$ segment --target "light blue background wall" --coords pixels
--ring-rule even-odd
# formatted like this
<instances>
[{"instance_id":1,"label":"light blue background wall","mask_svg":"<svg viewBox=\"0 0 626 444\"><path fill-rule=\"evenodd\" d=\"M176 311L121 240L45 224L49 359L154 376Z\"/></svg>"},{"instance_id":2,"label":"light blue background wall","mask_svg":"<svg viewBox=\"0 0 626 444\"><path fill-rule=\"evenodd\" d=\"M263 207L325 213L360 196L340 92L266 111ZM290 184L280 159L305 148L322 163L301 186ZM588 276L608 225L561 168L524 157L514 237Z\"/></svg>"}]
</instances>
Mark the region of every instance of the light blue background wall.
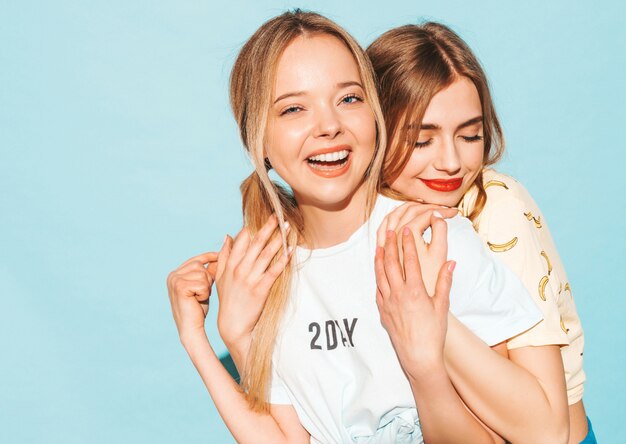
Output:
<instances>
[{"instance_id":1,"label":"light blue background wall","mask_svg":"<svg viewBox=\"0 0 626 444\"><path fill-rule=\"evenodd\" d=\"M227 103L227 77L238 48L262 22L289 7L300 6L328 14L366 44L391 27L427 18L440 20L456 29L476 51L487 69L508 141L508 155L500 168L524 182L542 206L564 259L586 332L587 407L602 443L620 442L625 435L623 379L626 349L624 288L625 146L626 12L622 2L559 2L366 1L336 2L228 1L214 7L203 1L0 1L0 438L3 443L233 442L178 341L166 294L166 274L190 255L217 248L225 232L235 233L240 223L238 184L249 171ZM225 351L216 334L214 306L206 324L219 353Z\"/></svg>"}]
</instances>

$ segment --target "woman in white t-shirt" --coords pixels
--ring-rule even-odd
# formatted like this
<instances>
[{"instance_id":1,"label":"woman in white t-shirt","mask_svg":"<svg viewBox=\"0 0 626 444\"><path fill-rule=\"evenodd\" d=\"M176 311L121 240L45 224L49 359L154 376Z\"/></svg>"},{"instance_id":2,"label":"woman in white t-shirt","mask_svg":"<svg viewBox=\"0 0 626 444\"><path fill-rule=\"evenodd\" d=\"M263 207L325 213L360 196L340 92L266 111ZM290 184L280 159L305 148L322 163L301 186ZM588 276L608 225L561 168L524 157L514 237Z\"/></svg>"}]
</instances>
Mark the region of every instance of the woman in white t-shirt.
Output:
<instances>
[{"instance_id":1,"label":"woman in white t-shirt","mask_svg":"<svg viewBox=\"0 0 626 444\"><path fill-rule=\"evenodd\" d=\"M530 328L542 318L518 280L485 251L467 219L432 217L432 238L429 247L410 233L403 234L405 269L400 273L418 292L422 303L437 303L431 312L416 311L414 321L424 329L416 333L424 341L414 362L402 369L387 332L383 329L375 303L376 284L373 275L376 229L383 217L400 203L376 195L386 137L369 61L353 38L331 21L316 14L298 12L282 14L263 25L242 48L231 75L231 105L256 171L242 184L245 226L234 242L227 237L214 271L203 267L216 259L211 253L190 259L168 276L170 299L180 338L229 429L239 442L423 442L416 406L426 414L430 435L458 441L493 442L496 437L465 408L443 367L432 367L432 356L441 357L444 336L451 366L479 381L497 381L504 397L509 387L528 392L526 407L533 408L542 396L532 375L487 348ZM204 332L212 272L216 272L219 301L218 329L241 371L243 392L220 363ZM422 283L415 247L417 242L424 269L441 269L434 298L430 300ZM270 182L267 172L272 167L291 188L293 195ZM436 377L437 383L416 389L416 376L421 385L426 374ZM471 334L447 309L451 284L450 308L476 335ZM446 241L457 264L453 286L454 261L446 261ZM391 233L386 244L391 252L395 234ZM466 393L467 398L483 398L483 393ZM511 436L516 440L522 436L516 428ZM528 426L541 426L541 417ZM479 417L484 409L474 402ZM395 264L388 261L390 277Z\"/></svg>"}]
</instances>

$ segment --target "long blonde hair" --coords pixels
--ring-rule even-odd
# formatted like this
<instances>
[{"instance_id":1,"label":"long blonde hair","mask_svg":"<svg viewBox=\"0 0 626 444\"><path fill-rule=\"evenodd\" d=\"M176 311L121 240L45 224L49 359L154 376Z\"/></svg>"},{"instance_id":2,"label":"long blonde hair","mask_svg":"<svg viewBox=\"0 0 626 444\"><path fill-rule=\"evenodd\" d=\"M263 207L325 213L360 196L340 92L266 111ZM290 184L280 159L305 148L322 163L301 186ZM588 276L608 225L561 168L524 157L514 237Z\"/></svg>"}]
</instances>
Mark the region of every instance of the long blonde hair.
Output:
<instances>
[{"instance_id":1,"label":"long blonde hair","mask_svg":"<svg viewBox=\"0 0 626 444\"><path fill-rule=\"evenodd\" d=\"M387 149L382 178L382 192L398 199L411 200L391 189L390 185L399 175L410 159L424 114L433 96L450 85L460 77L465 77L472 81L478 92L482 107L484 140L483 167L497 162L504 152L504 140L502 130L492 101L487 78L478 59L464 41L448 27L438 23L429 22L422 25L406 25L385 32L368 47L367 51L379 81L379 91L389 137L392 142ZM481 172L474 181L479 192L473 211L467 216L474 222L487 201ZM406 125L409 120L412 125Z\"/></svg>"},{"instance_id":2,"label":"long blonde hair","mask_svg":"<svg viewBox=\"0 0 626 444\"><path fill-rule=\"evenodd\" d=\"M254 166L255 170L241 185L243 204L244 223L252 233L258 231L272 213L276 214L280 224L284 247L297 245L298 236L303 236L303 219L293 195L270 179L268 172L270 166L265 159L266 131L276 70L280 57L287 46L297 37L323 34L333 36L345 44L352 54L358 66L367 102L373 111L377 126L376 150L364 178L368 197L365 215L370 211L376 196L386 143L386 135L373 72L369 60L355 39L334 22L316 13L296 10L284 13L264 23L244 45L235 61L230 80L230 100L232 109L240 130L240 136ZM252 408L257 411L266 411L271 370L271 360L278 329L288 298L293 266L289 265L274 284L253 332L252 341L245 367L242 372L241 385ZM288 236L284 228L286 220L292 226Z\"/></svg>"}]
</instances>

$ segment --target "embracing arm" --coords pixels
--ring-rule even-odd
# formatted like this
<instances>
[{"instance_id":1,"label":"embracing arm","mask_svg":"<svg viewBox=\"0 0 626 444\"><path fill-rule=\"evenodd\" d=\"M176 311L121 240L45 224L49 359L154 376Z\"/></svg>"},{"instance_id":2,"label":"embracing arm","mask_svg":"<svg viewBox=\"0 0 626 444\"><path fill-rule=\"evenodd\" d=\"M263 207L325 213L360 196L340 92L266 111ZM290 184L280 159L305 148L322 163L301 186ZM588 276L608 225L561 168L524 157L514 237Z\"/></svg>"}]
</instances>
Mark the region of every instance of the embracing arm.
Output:
<instances>
[{"instance_id":1,"label":"embracing arm","mask_svg":"<svg viewBox=\"0 0 626 444\"><path fill-rule=\"evenodd\" d=\"M391 231L386 236L385 249L378 247L376 257L377 301L382 323L388 332L403 369L407 375L420 416L420 423L425 441L431 443L465 442L470 443L497 443L503 441L490 431L466 408L452 384L445 368L443 351L447 321L450 289L455 262L444 263L435 286L434 297L429 296L422 280L415 240L410 230L404 228L402 236L402 247L404 255L404 263L400 265L395 233ZM421 245L425 255L441 255L445 261L445 239L446 225L442 219L433 220L433 241L429 248Z\"/></svg>"},{"instance_id":2,"label":"embracing arm","mask_svg":"<svg viewBox=\"0 0 626 444\"><path fill-rule=\"evenodd\" d=\"M456 389L473 412L494 430L512 442L547 443L566 443L568 439L569 423L567 402L562 361L558 346L526 347L509 351L509 361L492 350L454 317L450 314L448 324L448 333L446 337L445 356L446 367Z\"/></svg>"},{"instance_id":3,"label":"embracing arm","mask_svg":"<svg viewBox=\"0 0 626 444\"><path fill-rule=\"evenodd\" d=\"M501 193L485 207L481 216L480 231L492 251L489 256L496 256L511 268L500 273L515 274L516 288L498 288L504 298L513 299L524 286L541 310L544 320L529 330L508 341L510 362L491 354L486 346L475 338L457 321L450 321L446 347L446 364L455 386L475 413L513 442L567 442L569 422L566 388L560 345L568 344L568 336L560 321L560 314L557 302L561 279L564 279L564 271L545 226L532 199L524 192L517 190L519 186L513 183L511 188L499 188L492 193ZM470 232L463 239L469 240Z\"/></svg>"}]
</instances>

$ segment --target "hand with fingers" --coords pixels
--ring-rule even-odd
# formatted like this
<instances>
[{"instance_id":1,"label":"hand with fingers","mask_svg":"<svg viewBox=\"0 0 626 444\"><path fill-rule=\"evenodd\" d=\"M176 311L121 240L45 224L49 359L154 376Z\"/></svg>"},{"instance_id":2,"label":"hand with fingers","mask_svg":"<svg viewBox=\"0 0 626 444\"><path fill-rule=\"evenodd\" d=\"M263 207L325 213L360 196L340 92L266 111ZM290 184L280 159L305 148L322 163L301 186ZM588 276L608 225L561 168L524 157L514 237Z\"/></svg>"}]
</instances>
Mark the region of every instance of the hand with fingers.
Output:
<instances>
[{"instance_id":1,"label":"hand with fingers","mask_svg":"<svg viewBox=\"0 0 626 444\"><path fill-rule=\"evenodd\" d=\"M174 318L181 341L193 334L204 334L204 323L208 308L209 298L217 269L218 253L208 252L191 258L186 261L168 275L167 282L168 293Z\"/></svg>"},{"instance_id":2,"label":"hand with fingers","mask_svg":"<svg viewBox=\"0 0 626 444\"><path fill-rule=\"evenodd\" d=\"M438 215L444 218L450 218L455 216L459 213L458 209L431 204L427 204L411 202L406 202L389 213L384 219L377 231L377 245L383 247L385 244L387 231L394 231L399 238L402 230L406 225L410 228L415 237L423 235L424 231L430 226L430 221L433 215Z\"/></svg>"},{"instance_id":3,"label":"hand with fingers","mask_svg":"<svg viewBox=\"0 0 626 444\"><path fill-rule=\"evenodd\" d=\"M422 278L426 263L432 261L432 257L424 259L418 252L415 239L411 230L405 227L402 232L401 246L404 256L404 262L400 261L397 237L394 231L387 231L384 247L377 247L375 262L375 269L377 284L377 302L382 324L387 331L403 368L408 374L416 378L433 368L443 368L443 351L446 334L449 304L449 295L455 261L444 261L448 243L445 235L446 225L442 218L437 218L433 228L433 240L429 248L437 247L438 253L438 273L433 293L428 291Z\"/></svg>"},{"instance_id":4,"label":"hand with fingers","mask_svg":"<svg viewBox=\"0 0 626 444\"><path fill-rule=\"evenodd\" d=\"M238 359L246 355L250 344L251 334L260 316L272 286L287 265L291 257L291 251L281 254L282 240L276 216L272 215L264 225L253 237L246 227L239 233L234 241L229 238L219 254L216 275L216 284L219 300L218 329L223 340L237 363Z\"/></svg>"},{"instance_id":5,"label":"hand with fingers","mask_svg":"<svg viewBox=\"0 0 626 444\"><path fill-rule=\"evenodd\" d=\"M403 228L409 228L413 236L421 263L422 278L427 291L430 295L434 290L438 273L447 256L447 225L443 217L452 217L459 213L456 209L447 208L431 205L408 203L397 208L386 217L377 232L377 245L381 247L387 243L387 234L391 231L395 233L398 242L397 249L400 262L403 261L403 249L401 243ZM430 244L425 242L423 236L428 227L432 227Z\"/></svg>"}]
</instances>

